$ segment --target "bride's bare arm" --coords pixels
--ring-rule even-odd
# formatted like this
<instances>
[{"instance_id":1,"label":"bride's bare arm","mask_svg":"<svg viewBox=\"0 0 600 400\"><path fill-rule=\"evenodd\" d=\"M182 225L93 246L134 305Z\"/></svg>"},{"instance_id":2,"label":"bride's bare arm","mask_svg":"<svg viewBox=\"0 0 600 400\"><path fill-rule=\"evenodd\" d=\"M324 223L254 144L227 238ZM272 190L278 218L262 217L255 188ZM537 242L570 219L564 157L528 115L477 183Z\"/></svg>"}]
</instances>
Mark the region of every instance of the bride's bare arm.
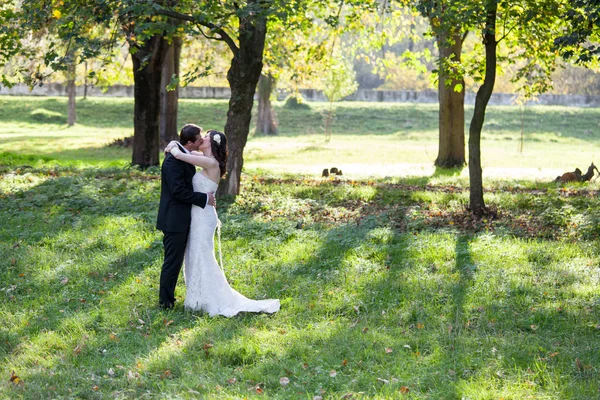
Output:
<instances>
[{"instance_id":1,"label":"bride's bare arm","mask_svg":"<svg viewBox=\"0 0 600 400\"><path fill-rule=\"evenodd\" d=\"M185 162L198 166L208 170L209 169L218 168L219 166L218 162L214 158L208 157L201 155L188 154L184 153L176 147L175 147L170 150L174 157Z\"/></svg>"}]
</instances>

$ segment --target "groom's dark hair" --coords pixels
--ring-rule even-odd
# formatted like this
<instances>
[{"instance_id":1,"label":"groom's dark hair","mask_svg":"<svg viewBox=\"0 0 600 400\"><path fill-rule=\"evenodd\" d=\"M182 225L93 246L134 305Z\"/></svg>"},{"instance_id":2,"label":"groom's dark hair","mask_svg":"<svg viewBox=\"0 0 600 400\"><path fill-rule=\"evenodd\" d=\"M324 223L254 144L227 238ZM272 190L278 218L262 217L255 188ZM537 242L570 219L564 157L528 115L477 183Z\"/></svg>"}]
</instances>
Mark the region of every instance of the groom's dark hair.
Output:
<instances>
[{"instance_id":1,"label":"groom's dark hair","mask_svg":"<svg viewBox=\"0 0 600 400\"><path fill-rule=\"evenodd\" d=\"M179 141L181 145L185 146L188 142L192 142L196 141L196 137L201 134L202 128L194 124L185 124L181 130L179 137Z\"/></svg>"}]
</instances>

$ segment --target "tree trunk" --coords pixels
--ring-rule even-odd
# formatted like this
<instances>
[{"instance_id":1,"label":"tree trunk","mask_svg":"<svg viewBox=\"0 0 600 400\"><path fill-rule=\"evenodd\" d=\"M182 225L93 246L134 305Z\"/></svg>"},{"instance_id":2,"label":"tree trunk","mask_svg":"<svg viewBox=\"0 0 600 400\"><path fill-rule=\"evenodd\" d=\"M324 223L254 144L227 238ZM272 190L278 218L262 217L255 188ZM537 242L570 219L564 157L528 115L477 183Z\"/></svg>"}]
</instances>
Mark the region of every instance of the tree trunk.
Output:
<instances>
[{"instance_id":1,"label":"tree trunk","mask_svg":"<svg viewBox=\"0 0 600 400\"><path fill-rule=\"evenodd\" d=\"M240 180L243 164L243 151L248 138L254 94L261 73L266 31L266 17L260 13L240 18L238 35L239 49L235 50L227 76L231 91L231 95L225 128L225 133L228 137L229 149L229 155L227 167L227 175L219 187L218 194L235 195L239 194L240 188ZM261 0L249 0L248 4L257 3Z\"/></svg>"},{"instance_id":2,"label":"tree trunk","mask_svg":"<svg viewBox=\"0 0 600 400\"><path fill-rule=\"evenodd\" d=\"M447 168L462 167L465 163L464 104L464 80L452 78L451 74L440 65L438 90L439 102L439 144L438 155L435 163L436 167ZM449 41L447 36L441 34L437 39L440 56L440 63L444 60L460 63L463 38L460 34L452 34ZM455 85L461 85L461 91L455 91Z\"/></svg>"},{"instance_id":3,"label":"tree trunk","mask_svg":"<svg viewBox=\"0 0 600 400\"><path fill-rule=\"evenodd\" d=\"M485 51L486 57L485 77L482 85L477 92L473 116L471 121L469 133L469 167L470 189L470 208L472 213L477 216L483 215L486 211L483 195L481 160L481 133L485 117L486 108L493 91L496 75L496 56L497 46L495 34L497 11L497 0L487 0L486 7L487 15L484 36Z\"/></svg>"},{"instance_id":4,"label":"tree trunk","mask_svg":"<svg viewBox=\"0 0 600 400\"><path fill-rule=\"evenodd\" d=\"M275 122L275 118L274 111L271 104L271 96L276 84L275 78L270 74L265 75L261 75L258 84L258 110L256 132L258 134L262 134L273 135L277 134L277 126Z\"/></svg>"},{"instance_id":5,"label":"tree trunk","mask_svg":"<svg viewBox=\"0 0 600 400\"><path fill-rule=\"evenodd\" d=\"M130 44L136 46L136 50L132 55L134 78L134 128L132 164L145 168L159 165L159 125L161 74L162 63L167 46L166 42L160 34L149 39L141 46L137 44Z\"/></svg>"},{"instance_id":6,"label":"tree trunk","mask_svg":"<svg viewBox=\"0 0 600 400\"><path fill-rule=\"evenodd\" d=\"M67 84L68 106L68 127L74 126L76 119L76 85L75 81L76 75L76 66L73 60L68 66L67 73Z\"/></svg>"},{"instance_id":7,"label":"tree trunk","mask_svg":"<svg viewBox=\"0 0 600 400\"><path fill-rule=\"evenodd\" d=\"M84 90L83 99L87 99L88 83L88 63L87 60L84 64L85 67L84 72Z\"/></svg>"},{"instance_id":8,"label":"tree trunk","mask_svg":"<svg viewBox=\"0 0 600 400\"><path fill-rule=\"evenodd\" d=\"M178 127L177 123L178 111L178 105L179 85L176 86L174 90L167 90L167 86L171 83L172 75L179 77L179 69L182 40L176 37L166 51L165 57L162 69L161 96L161 104L159 132L160 142L160 148L164 147L172 140L178 140Z\"/></svg>"}]
</instances>

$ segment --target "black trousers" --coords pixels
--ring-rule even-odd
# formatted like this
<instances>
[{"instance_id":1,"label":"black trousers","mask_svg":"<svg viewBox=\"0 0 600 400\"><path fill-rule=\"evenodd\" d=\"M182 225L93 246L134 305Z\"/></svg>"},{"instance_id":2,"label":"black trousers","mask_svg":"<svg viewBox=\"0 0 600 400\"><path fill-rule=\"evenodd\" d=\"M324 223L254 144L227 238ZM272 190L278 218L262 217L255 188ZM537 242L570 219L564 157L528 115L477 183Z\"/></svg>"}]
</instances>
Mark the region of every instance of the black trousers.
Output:
<instances>
[{"instance_id":1,"label":"black trousers","mask_svg":"<svg viewBox=\"0 0 600 400\"><path fill-rule=\"evenodd\" d=\"M169 308L173 306L175 302L175 289L184 258L185 249L189 233L189 229L185 232L163 232L164 260L162 267L160 279L159 300L159 304L164 307Z\"/></svg>"}]
</instances>

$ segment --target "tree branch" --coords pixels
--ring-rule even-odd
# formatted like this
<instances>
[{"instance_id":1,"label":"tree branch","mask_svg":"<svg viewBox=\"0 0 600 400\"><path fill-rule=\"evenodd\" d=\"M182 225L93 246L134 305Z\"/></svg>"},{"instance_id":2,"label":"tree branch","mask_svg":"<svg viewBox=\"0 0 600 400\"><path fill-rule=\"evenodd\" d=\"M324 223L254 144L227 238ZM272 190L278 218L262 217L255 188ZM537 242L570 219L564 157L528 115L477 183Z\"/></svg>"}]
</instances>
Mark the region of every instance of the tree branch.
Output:
<instances>
[{"instance_id":1,"label":"tree branch","mask_svg":"<svg viewBox=\"0 0 600 400\"><path fill-rule=\"evenodd\" d=\"M192 16L163 8L162 7L157 10L158 14L170 17L176 19L186 21L208 28L216 33L220 35L220 37L210 37L205 34L204 33L201 28L199 28L202 34L209 39L225 41L230 48L232 52L237 53L239 50L231 36L226 33L224 29L212 23L205 20L199 20Z\"/></svg>"}]
</instances>

